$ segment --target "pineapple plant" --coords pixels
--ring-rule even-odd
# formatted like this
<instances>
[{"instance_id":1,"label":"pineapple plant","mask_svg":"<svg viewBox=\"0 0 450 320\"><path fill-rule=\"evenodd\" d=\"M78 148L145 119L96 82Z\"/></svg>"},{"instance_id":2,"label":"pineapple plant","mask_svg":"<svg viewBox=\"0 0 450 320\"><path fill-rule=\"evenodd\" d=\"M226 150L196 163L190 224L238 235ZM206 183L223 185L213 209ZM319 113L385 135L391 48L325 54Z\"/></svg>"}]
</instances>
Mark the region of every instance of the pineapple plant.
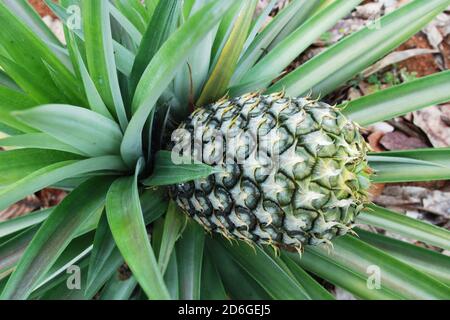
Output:
<instances>
[{"instance_id":1,"label":"pineapple plant","mask_svg":"<svg viewBox=\"0 0 450 320\"><path fill-rule=\"evenodd\" d=\"M5 299L216 299L331 299L335 298L317 281L318 277L363 299L450 299L449 256L362 229L358 225L374 226L446 250L450 248L450 231L369 203L370 187L374 184L450 179L449 148L439 148L392 152L372 152L360 132L365 126L450 100L450 73L446 71L398 85L349 102L331 106L322 99L402 44L450 5L450 0L414 0L345 38L286 75L284 69L339 20L349 14L363 0L293 0L264 26L276 0L256 16L257 0L236 1L200 0L119 0L107 1L75 0L45 1L49 8L63 21L66 44L56 38L26 1L0 0L0 17L5 26L0 34L0 130L8 135L0 141L0 145L10 149L0 152L0 210L47 186L70 192L59 205L0 223L0 298ZM75 266L82 275L78 291L67 285L68 270ZM369 284L370 269L379 269L380 286L375 289Z\"/></svg>"}]
</instances>

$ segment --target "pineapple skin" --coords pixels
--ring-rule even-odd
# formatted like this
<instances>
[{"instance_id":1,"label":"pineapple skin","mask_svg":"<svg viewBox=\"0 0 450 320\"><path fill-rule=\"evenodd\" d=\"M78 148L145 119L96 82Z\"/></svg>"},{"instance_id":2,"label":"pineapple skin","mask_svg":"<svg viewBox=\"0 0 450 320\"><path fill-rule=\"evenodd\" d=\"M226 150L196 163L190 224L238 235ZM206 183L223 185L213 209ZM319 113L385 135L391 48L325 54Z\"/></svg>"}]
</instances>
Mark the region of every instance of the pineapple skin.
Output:
<instances>
[{"instance_id":1,"label":"pineapple skin","mask_svg":"<svg viewBox=\"0 0 450 320\"><path fill-rule=\"evenodd\" d=\"M370 169L367 163L366 155L369 148L360 133L358 125L346 119L338 109L322 102L301 98L290 98L281 93L266 95L254 93L229 100L225 98L204 108L198 109L172 134L172 151L178 153L189 144L188 153L197 160L222 170L206 178L170 186L170 194L180 208L209 231L217 232L228 238L243 240L251 244L264 244L301 252L305 245L331 245L330 239L350 232L356 217L368 201L368 190L370 186Z\"/></svg>"}]
</instances>

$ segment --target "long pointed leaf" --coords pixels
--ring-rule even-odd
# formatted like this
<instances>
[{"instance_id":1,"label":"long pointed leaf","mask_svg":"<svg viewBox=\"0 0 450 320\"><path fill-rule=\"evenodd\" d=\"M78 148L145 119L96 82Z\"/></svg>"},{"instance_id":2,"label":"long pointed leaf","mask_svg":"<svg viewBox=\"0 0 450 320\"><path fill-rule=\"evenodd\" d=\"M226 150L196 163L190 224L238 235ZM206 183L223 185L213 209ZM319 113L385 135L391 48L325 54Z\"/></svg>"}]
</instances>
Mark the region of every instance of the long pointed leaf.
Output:
<instances>
[{"instance_id":1,"label":"long pointed leaf","mask_svg":"<svg viewBox=\"0 0 450 320\"><path fill-rule=\"evenodd\" d=\"M166 287L148 238L138 194L137 177L139 173L139 165L138 167L135 176L121 178L115 181L108 193L106 208L108 220L115 241L122 255L132 271L137 280L147 295L151 299L169 299L170 297Z\"/></svg>"}]
</instances>

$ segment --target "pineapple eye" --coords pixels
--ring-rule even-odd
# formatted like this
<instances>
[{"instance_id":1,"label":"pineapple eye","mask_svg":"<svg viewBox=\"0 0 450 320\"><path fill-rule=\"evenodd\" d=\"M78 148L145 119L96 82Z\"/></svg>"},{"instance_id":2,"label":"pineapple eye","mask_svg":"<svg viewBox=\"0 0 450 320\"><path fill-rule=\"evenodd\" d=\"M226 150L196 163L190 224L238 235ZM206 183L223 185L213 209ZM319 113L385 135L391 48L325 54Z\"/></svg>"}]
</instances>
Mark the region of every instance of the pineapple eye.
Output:
<instances>
[{"instance_id":1,"label":"pineapple eye","mask_svg":"<svg viewBox=\"0 0 450 320\"><path fill-rule=\"evenodd\" d=\"M239 197L244 201L246 207L250 209L251 210L255 209L261 197L261 194L258 188L254 183L247 179L244 179L241 184L240 193Z\"/></svg>"},{"instance_id":2,"label":"pineapple eye","mask_svg":"<svg viewBox=\"0 0 450 320\"><path fill-rule=\"evenodd\" d=\"M228 188L231 188L235 186L239 180L241 174L241 170L238 164L234 163L232 164L228 164L225 166L226 176L225 174L221 180L224 186Z\"/></svg>"},{"instance_id":3,"label":"pineapple eye","mask_svg":"<svg viewBox=\"0 0 450 320\"><path fill-rule=\"evenodd\" d=\"M213 211L213 208L211 203L204 192L202 191L196 191L192 201L191 202L194 207L195 207L196 211L200 213L202 215L207 217L212 215Z\"/></svg>"}]
</instances>

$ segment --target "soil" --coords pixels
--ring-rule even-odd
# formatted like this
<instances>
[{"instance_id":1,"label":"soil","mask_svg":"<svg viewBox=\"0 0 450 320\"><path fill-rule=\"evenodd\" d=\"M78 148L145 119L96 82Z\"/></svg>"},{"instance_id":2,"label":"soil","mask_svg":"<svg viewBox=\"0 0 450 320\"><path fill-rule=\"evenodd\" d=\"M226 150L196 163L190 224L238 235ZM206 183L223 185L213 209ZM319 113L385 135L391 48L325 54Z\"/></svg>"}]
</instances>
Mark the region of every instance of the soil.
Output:
<instances>
[{"instance_id":1,"label":"soil","mask_svg":"<svg viewBox=\"0 0 450 320\"><path fill-rule=\"evenodd\" d=\"M50 16L53 18L57 18L56 17L52 12L46 5L43 0L28 0L28 1L36 10L42 17L49 15ZM56 2L55 0L54 2Z\"/></svg>"},{"instance_id":2,"label":"soil","mask_svg":"<svg viewBox=\"0 0 450 320\"><path fill-rule=\"evenodd\" d=\"M419 78L421 77L433 74L440 71L439 67L437 63L433 54L427 54L408 59L400 63L399 64L399 69L406 68L410 73L415 72ZM411 49L421 48L432 49L428 42L427 37L420 33L411 38L405 43L398 48L397 51L401 51Z\"/></svg>"}]
</instances>

